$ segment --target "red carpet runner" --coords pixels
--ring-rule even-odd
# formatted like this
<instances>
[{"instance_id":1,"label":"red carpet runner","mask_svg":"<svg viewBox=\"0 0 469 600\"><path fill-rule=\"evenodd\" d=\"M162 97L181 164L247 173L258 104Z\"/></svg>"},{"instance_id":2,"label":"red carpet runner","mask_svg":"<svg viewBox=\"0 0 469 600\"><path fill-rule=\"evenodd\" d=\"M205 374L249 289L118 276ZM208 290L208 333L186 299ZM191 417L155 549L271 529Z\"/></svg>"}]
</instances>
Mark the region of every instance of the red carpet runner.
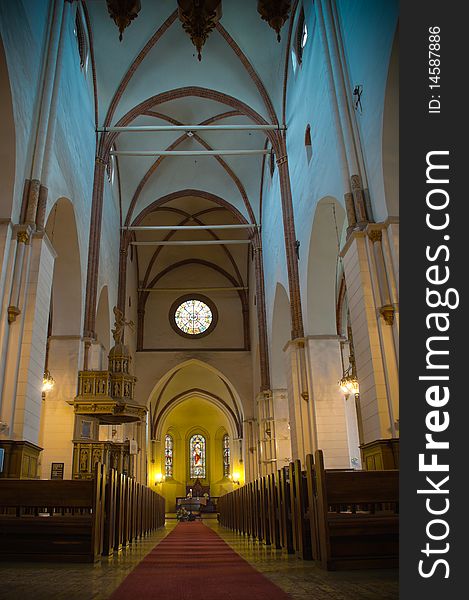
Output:
<instances>
[{"instance_id":1,"label":"red carpet runner","mask_svg":"<svg viewBox=\"0 0 469 600\"><path fill-rule=\"evenodd\" d=\"M228 546L213 530L199 522L185 522L179 524L163 541L159 543L127 577L113 594L109 600L287 600L291 597L284 592L255 569Z\"/></svg>"}]
</instances>

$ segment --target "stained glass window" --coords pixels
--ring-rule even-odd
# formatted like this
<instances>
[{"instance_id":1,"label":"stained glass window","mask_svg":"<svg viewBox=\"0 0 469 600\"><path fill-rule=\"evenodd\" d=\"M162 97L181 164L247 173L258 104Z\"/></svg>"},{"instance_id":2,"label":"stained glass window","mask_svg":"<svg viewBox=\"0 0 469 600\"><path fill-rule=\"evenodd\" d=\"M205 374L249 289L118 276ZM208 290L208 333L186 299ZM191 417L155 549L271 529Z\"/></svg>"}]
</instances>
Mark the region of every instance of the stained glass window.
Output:
<instances>
[{"instance_id":1,"label":"stained glass window","mask_svg":"<svg viewBox=\"0 0 469 600\"><path fill-rule=\"evenodd\" d=\"M166 478L173 478L173 439L171 435L167 434L165 437L165 474Z\"/></svg>"},{"instance_id":2,"label":"stained glass window","mask_svg":"<svg viewBox=\"0 0 469 600\"><path fill-rule=\"evenodd\" d=\"M230 475L230 447L229 438L228 434L225 434L223 438L223 463L224 477L229 477Z\"/></svg>"},{"instance_id":3,"label":"stained glass window","mask_svg":"<svg viewBox=\"0 0 469 600\"><path fill-rule=\"evenodd\" d=\"M203 333L210 327L213 319L212 311L208 305L202 301L197 299L190 299L179 305L175 312L174 316L175 322L178 328L185 333L191 335L195 335Z\"/></svg>"},{"instance_id":4,"label":"stained glass window","mask_svg":"<svg viewBox=\"0 0 469 600\"><path fill-rule=\"evenodd\" d=\"M195 433L190 439L190 478L195 479L199 478L204 479L206 476L206 442L204 436Z\"/></svg>"}]
</instances>

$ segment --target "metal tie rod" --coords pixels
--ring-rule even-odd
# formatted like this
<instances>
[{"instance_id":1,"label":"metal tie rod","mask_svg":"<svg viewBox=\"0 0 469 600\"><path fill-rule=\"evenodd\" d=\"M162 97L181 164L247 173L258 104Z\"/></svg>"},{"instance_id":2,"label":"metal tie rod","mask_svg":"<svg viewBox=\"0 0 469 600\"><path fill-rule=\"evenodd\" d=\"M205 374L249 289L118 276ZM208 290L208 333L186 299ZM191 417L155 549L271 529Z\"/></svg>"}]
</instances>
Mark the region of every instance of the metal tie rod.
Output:
<instances>
[{"instance_id":1,"label":"metal tie rod","mask_svg":"<svg viewBox=\"0 0 469 600\"><path fill-rule=\"evenodd\" d=\"M253 125L247 124L245 125L234 124L230 125L171 125L149 126L123 126L101 127L97 128L96 131L101 133L116 132L148 132L171 131L202 131L217 130L226 131L263 130L267 131L271 130L276 131L286 130L286 126L273 125L269 124L263 125Z\"/></svg>"},{"instance_id":2,"label":"metal tie rod","mask_svg":"<svg viewBox=\"0 0 469 600\"><path fill-rule=\"evenodd\" d=\"M182 246L186 245L190 246L203 245L244 245L252 243L250 240L241 239L237 240L219 240L191 240L169 241L132 241L130 245L141 246Z\"/></svg>"},{"instance_id":3,"label":"metal tie rod","mask_svg":"<svg viewBox=\"0 0 469 600\"><path fill-rule=\"evenodd\" d=\"M110 155L119 156L117 155L136 156L209 156L232 155L262 155L271 154L271 149L249 150L205 150L201 151L189 150L180 151L154 150L141 150L133 151L129 150L111 151Z\"/></svg>"},{"instance_id":4,"label":"metal tie rod","mask_svg":"<svg viewBox=\"0 0 469 600\"><path fill-rule=\"evenodd\" d=\"M189 230L214 230L237 229L247 229L260 227L256 224L221 224L217 225L204 225L174 226L170 225L164 226L126 226L121 227L122 230L135 231L156 231Z\"/></svg>"},{"instance_id":5,"label":"metal tie rod","mask_svg":"<svg viewBox=\"0 0 469 600\"><path fill-rule=\"evenodd\" d=\"M228 287L206 287L176 288L138 288L137 292L200 292L229 291L244 291L248 290L248 287L234 286L236 287Z\"/></svg>"}]
</instances>

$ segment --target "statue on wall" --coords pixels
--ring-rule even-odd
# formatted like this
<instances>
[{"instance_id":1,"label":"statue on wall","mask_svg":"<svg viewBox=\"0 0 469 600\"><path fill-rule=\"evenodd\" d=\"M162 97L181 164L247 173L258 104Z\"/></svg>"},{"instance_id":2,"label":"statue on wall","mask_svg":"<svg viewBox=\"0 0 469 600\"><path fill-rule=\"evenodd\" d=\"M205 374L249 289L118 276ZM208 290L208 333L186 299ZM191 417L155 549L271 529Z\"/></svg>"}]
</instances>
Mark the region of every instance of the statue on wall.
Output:
<instances>
[{"instance_id":1,"label":"statue on wall","mask_svg":"<svg viewBox=\"0 0 469 600\"><path fill-rule=\"evenodd\" d=\"M111 330L114 339L115 345L120 345L123 341L124 331L126 326L130 328L133 332L135 326L133 321L126 321L123 312L119 308L115 306L113 310L115 317L114 329Z\"/></svg>"}]
</instances>

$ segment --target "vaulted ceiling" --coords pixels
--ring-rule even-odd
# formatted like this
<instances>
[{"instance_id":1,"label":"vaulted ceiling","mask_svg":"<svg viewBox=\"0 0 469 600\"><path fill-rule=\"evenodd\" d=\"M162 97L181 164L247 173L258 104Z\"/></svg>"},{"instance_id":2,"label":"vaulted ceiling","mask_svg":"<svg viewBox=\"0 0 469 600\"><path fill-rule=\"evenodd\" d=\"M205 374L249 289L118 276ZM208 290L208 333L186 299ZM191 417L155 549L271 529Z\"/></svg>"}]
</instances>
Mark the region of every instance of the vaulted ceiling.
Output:
<instances>
[{"instance_id":1,"label":"vaulted ceiling","mask_svg":"<svg viewBox=\"0 0 469 600\"><path fill-rule=\"evenodd\" d=\"M176 0L142 0L140 13L125 30L120 43L118 29L110 17L104 0L87 0L85 4L90 20L94 53L99 124L107 126L122 125L253 124L253 117L259 122L278 124L281 120L284 89L285 51L291 17L283 27L281 41L257 12L257 3L252 0L224 0L222 18L205 43L201 61L197 61L197 52L178 17ZM233 156L118 156L122 225L170 223L174 225L186 224L193 214L197 224L246 222L260 224L260 188L264 155ZM267 146L265 131L218 131L189 132L180 131L119 133L113 148L118 151L159 150L261 150ZM211 255L213 260L238 280L240 285L247 285L247 246L227 247L225 251L218 247L198 249L195 254ZM154 256L156 248L139 249L140 280L147 284L170 260L177 262L187 257L188 247L160 247L158 261ZM214 233L221 238L247 237L248 233L241 230L214 232L178 232L173 239L213 238ZM136 240L148 239L148 233L137 232ZM159 206L158 212L149 215L149 206ZM164 213L161 205L172 208ZM220 203L225 203L225 210L220 211Z\"/></svg>"}]
</instances>

